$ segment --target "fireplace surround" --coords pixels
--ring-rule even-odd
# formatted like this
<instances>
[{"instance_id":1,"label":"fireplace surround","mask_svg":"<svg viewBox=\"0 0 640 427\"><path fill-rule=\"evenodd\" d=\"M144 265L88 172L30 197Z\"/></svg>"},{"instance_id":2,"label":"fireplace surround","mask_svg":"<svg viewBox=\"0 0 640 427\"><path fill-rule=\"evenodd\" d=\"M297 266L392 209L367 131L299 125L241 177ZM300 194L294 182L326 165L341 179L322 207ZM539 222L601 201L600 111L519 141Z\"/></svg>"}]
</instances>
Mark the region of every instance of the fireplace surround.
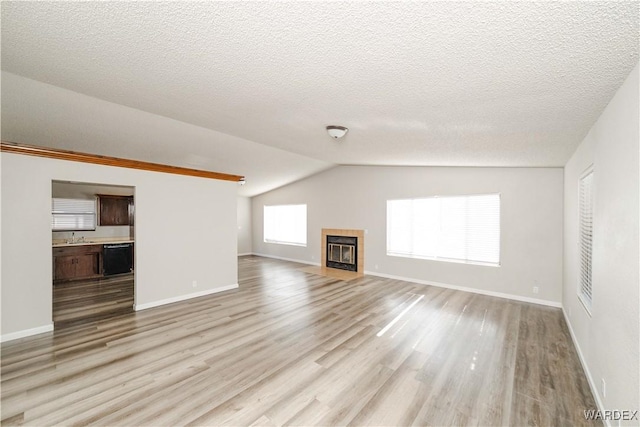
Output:
<instances>
[{"instance_id":1,"label":"fireplace surround","mask_svg":"<svg viewBox=\"0 0 640 427\"><path fill-rule=\"evenodd\" d=\"M329 269L337 269L352 273L357 277L364 276L364 230L346 229L322 229L321 244L321 251L322 257L321 262L321 266Z\"/></svg>"}]
</instances>

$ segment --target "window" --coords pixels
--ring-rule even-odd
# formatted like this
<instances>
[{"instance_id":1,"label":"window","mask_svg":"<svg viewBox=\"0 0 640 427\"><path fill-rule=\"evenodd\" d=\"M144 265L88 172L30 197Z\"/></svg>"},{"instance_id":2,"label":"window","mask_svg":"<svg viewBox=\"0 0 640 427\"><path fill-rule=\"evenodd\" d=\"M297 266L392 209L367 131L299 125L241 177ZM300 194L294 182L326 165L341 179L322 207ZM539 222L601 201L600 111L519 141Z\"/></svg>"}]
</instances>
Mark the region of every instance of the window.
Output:
<instances>
[{"instance_id":1,"label":"window","mask_svg":"<svg viewBox=\"0 0 640 427\"><path fill-rule=\"evenodd\" d=\"M52 231L72 231L95 230L96 226L96 200L55 198L52 198Z\"/></svg>"},{"instance_id":2,"label":"window","mask_svg":"<svg viewBox=\"0 0 640 427\"><path fill-rule=\"evenodd\" d=\"M264 206L264 242L282 244L306 246L307 242L307 204L301 205L288 205Z\"/></svg>"},{"instance_id":3,"label":"window","mask_svg":"<svg viewBox=\"0 0 640 427\"><path fill-rule=\"evenodd\" d=\"M579 241L580 263L579 289L578 294L586 309L590 311L592 299L592 247L593 225L593 170L588 170L586 174L580 179L579 190Z\"/></svg>"},{"instance_id":4,"label":"window","mask_svg":"<svg viewBox=\"0 0 640 427\"><path fill-rule=\"evenodd\" d=\"M435 197L387 201L387 255L396 256L482 264L497 266L500 262L500 194L495 194L483 195Z\"/></svg>"}]
</instances>

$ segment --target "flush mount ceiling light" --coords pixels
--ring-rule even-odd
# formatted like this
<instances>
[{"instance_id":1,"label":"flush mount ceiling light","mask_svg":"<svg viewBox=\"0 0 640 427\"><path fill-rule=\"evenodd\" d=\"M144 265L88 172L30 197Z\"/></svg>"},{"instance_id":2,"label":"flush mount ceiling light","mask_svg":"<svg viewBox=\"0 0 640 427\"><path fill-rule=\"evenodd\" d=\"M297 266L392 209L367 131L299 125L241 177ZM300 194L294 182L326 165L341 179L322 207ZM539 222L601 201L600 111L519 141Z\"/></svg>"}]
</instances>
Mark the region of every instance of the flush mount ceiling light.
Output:
<instances>
[{"instance_id":1,"label":"flush mount ceiling light","mask_svg":"<svg viewBox=\"0 0 640 427\"><path fill-rule=\"evenodd\" d=\"M238 182L241 186L245 185L246 181L245 177L242 177Z\"/></svg>"},{"instance_id":2,"label":"flush mount ceiling light","mask_svg":"<svg viewBox=\"0 0 640 427\"><path fill-rule=\"evenodd\" d=\"M332 138L337 139L341 138L348 132L348 128L341 126L340 126L331 125L326 127L326 129L328 133Z\"/></svg>"}]
</instances>

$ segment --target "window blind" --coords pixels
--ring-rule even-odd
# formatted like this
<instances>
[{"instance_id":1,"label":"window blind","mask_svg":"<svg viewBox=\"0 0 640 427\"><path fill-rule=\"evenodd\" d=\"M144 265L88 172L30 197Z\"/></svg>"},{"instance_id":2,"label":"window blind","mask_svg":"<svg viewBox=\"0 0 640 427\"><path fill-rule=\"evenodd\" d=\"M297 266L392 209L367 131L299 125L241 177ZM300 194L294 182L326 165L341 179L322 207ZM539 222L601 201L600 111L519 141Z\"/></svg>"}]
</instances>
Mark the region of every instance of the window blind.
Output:
<instances>
[{"instance_id":1,"label":"window blind","mask_svg":"<svg viewBox=\"0 0 640 427\"><path fill-rule=\"evenodd\" d=\"M79 199L52 198L52 231L72 231L95 230L96 226L96 200Z\"/></svg>"},{"instance_id":2,"label":"window blind","mask_svg":"<svg viewBox=\"0 0 640 427\"><path fill-rule=\"evenodd\" d=\"M592 247L593 225L593 170L581 178L579 188L579 216L579 238L580 266L579 289L579 295L588 309L591 309L592 295Z\"/></svg>"},{"instance_id":3,"label":"window blind","mask_svg":"<svg viewBox=\"0 0 640 427\"><path fill-rule=\"evenodd\" d=\"M264 242L282 244L306 246L307 242L307 204L300 205L286 205L264 206Z\"/></svg>"},{"instance_id":4,"label":"window blind","mask_svg":"<svg viewBox=\"0 0 640 427\"><path fill-rule=\"evenodd\" d=\"M396 256L496 265L500 264L500 194L495 194L482 195L436 197L396 200L387 200L387 255Z\"/></svg>"}]
</instances>

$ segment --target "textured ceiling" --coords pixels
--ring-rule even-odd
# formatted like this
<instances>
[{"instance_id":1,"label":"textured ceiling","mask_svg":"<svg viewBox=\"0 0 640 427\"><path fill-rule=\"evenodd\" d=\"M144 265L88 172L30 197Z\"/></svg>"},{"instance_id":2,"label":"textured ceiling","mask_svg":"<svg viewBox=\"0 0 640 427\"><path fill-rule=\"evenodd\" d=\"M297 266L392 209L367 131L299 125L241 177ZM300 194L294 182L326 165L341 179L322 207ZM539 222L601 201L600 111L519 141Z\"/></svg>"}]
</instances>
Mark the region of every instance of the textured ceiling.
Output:
<instances>
[{"instance_id":1,"label":"textured ceiling","mask_svg":"<svg viewBox=\"0 0 640 427\"><path fill-rule=\"evenodd\" d=\"M295 154L297 168L309 161L308 174L334 164L501 166L563 166L638 60L639 2L212 2L196 3L174 2L6 2L2 3L2 70L119 104L163 116L278 149L267 152L272 156ZM264 161L265 151L228 153L226 163L217 162L212 150L201 149L186 154L199 159L204 168L248 175ZM265 182L260 191L283 184L281 167L260 176ZM323 131L329 123L351 128L345 139L334 141ZM163 151L134 146L145 141L130 142L131 155L147 152L145 160L158 161ZM239 165L249 170L228 170L235 155L246 157ZM85 138L86 151L105 151ZM187 163L179 156L174 157L176 165Z\"/></svg>"}]
</instances>

